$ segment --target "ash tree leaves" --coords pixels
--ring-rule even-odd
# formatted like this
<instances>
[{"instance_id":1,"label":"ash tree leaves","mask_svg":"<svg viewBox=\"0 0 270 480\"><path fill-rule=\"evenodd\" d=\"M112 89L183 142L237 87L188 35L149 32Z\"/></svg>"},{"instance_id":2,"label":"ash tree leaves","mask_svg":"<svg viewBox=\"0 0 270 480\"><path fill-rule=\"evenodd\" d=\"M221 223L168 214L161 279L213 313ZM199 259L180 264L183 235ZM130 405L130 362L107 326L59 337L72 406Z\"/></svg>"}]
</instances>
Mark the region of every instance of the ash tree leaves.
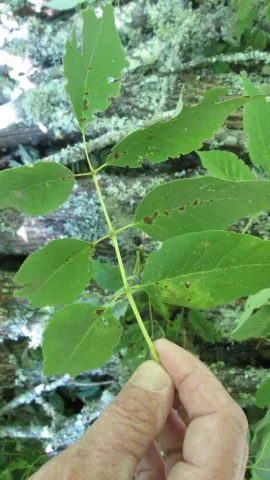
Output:
<instances>
[{"instance_id":1,"label":"ash tree leaves","mask_svg":"<svg viewBox=\"0 0 270 480\"><path fill-rule=\"evenodd\" d=\"M67 201L74 185L74 177L72 172L62 165L52 162L36 162L30 166L23 166L5 170L0 173L0 209L11 207L19 211L29 215L44 215L58 208Z\"/></svg>"},{"instance_id":2,"label":"ash tree leaves","mask_svg":"<svg viewBox=\"0 0 270 480\"><path fill-rule=\"evenodd\" d=\"M214 134L225 121L228 115L238 108L249 101L249 97L242 97L230 99L222 102L216 103L219 97L225 94L228 89L218 88L207 92L200 104L192 107L188 106L184 106L179 115L175 116L167 122L158 121L147 128L138 130L130 134L112 149L112 153L108 158L107 164L122 167L128 166L132 168L136 168L140 167L143 159L149 159L152 164L166 161L170 157L178 157L182 154L186 154L190 152L201 148L204 140L212 138Z\"/></svg>"},{"instance_id":3,"label":"ash tree leaves","mask_svg":"<svg viewBox=\"0 0 270 480\"><path fill-rule=\"evenodd\" d=\"M53 240L46 246L31 254L23 264L14 278L16 285L23 284L24 287L16 291L14 296L27 298L33 308L49 305L54 305L72 303L88 284L94 273L92 260L93 250L92 244L81 240L73 239Z\"/></svg>"},{"instance_id":4,"label":"ash tree leaves","mask_svg":"<svg viewBox=\"0 0 270 480\"><path fill-rule=\"evenodd\" d=\"M102 306L84 303L77 303L63 308L54 314L44 334L42 347L44 356L43 369L44 375L69 374L74 377L86 370L94 369L103 365L110 357L115 346L119 343L122 330L120 323L116 320L108 309L105 310Z\"/></svg>"},{"instance_id":5,"label":"ash tree leaves","mask_svg":"<svg viewBox=\"0 0 270 480\"><path fill-rule=\"evenodd\" d=\"M207 169L212 176L223 179L225 180L242 181L254 180L257 178L255 176L248 166L233 153L219 150L214 150L210 151L203 151L197 152L201 160L203 167Z\"/></svg>"},{"instance_id":6,"label":"ash tree leaves","mask_svg":"<svg viewBox=\"0 0 270 480\"><path fill-rule=\"evenodd\" d=\"M120 76L123 69L128 66L115 24L114 17L114 11L112 5L108 4L103 8L103 14L101 18L97 18L93 9L87 9L82 11L83 26L83 37L82 54L78 49L75 25L73 28L72 35L72 39L67 41L66 46L66 52L63 59L64 67L64 75L67 80L66 90L71 100L77 120L83 132L87 124L93 120L93 115L95 111L105 111L111 102L110 98L119 95L120 89L120 85L119 81L114 81Z\"/></svg>"},{"instance_id":7,"label":"ash tree leaves","mask_svg":"<svg viewBox=\"0 0 270 480\"><path fill-rule=\"evenodd\" d=\"M155 239L161 241L176 236L191 232L222 229L226 228L242 217L256 214L270 208L270 181L260 181L231 182L211 177L200 177L193 179L180 179L157 187L147 194L139 204L136 211L134 225Z\"/></svg>"},{"instance_id":8,"label":"ash tree leaves","mask_svg":"<svg viewBox=\"0 0 270 480\"><path fill-rule=\"evenodd\" d=\"M270 105L263 96L257 96L257 98L253 98L251 102L244 107L244 130L248 137L248 149L251 161L256 166L265 170L270 174L270 137L269 133L270 117ZM246 95L255 96L260 93L259 89L242 73L242 77L244 85L244 92Z\"/></svg>"},{"instance_id":9,"label":"ash tree leaves","mask_svg":"<svg viewBox=\"0 0 270 480\"><path fill-rule=\"evenodd\" d=\"M264 305L258 312L251 316L244 322L243 322L231 333L231 338L238 341L243 341L247 340L251 338L256 338L267 337L270 333L270 305Z\"/></svg>"},{"instance_id":10,"label":"ash tree leaves","mask_svg":"<svg viewBox=\"0 0 270 480\"><path fill-rule=\"evenodd\" d=\"M267 406L270 406L270 378L269 376L266 380L261 383L256 393L256 405L261 408L263 408Z\"/></svg>"},{"instance_id":11,"label":"ash tree leaves","mask_svg":"<svg viewBox=\"0 0 270 480\"><path fill-rule=\"evenodd\" d=\"M188 234L172 238L164 242L160 250L149 255L143 274L141 288L153 297L157 297L165 303L199 309L204 309L223 304L253 293L270 285L270 241L263 241L258 238L232 232L212 231Z\"/></svg>"}]
</instances>

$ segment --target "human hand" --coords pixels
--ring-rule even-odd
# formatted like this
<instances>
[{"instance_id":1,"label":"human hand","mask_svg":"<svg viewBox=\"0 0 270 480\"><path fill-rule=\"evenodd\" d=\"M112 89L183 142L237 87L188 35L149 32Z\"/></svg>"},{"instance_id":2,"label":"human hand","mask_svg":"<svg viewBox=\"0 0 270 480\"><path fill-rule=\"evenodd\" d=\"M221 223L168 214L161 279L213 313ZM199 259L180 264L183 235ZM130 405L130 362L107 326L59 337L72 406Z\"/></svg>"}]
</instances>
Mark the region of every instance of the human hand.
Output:
<instances>
[{"instance_id":1,"label":"human hand","mask_svg":"<svg viewBox=\"0 0 270 480\"><path fill-rule=\"evenodd\" d=\"M138 480L243 480L248 454L246 439L247 423L244 413L225 390L215 376L193 355L163 338L154 343L164 368L153 361L146 362L140 366L116 398L82 437L69 448L47 464L31 478L37 480L132 480L134 476ZM164 462L154 439L157 439L166 457Z\"/></svg>"}]
</instances>

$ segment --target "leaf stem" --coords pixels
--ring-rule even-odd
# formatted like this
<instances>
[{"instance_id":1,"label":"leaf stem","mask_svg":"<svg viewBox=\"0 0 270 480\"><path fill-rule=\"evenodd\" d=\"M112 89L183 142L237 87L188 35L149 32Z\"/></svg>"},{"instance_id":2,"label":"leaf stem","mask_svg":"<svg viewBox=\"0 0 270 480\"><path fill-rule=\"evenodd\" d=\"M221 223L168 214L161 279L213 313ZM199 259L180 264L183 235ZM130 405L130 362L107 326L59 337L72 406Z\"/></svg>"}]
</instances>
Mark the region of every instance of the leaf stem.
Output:
<instances>
[{"instance_id":1,"label":"leaf stem","mask_svg":"<svg viewBox=\"0 0 270 480\"><path fill-rule=\"evenodd\" d=\"M131 292L131 287L129 286L118 243L117 238L117 233L114 229L109 216L102 194L100 188L96 175L96 171L93 169L88 153L86 140L84 131L82 131L82 135L84 146L86 158L91 172L101 206L109 229L110 234L115 250L120 270L125 291L135 317L138 323L140 328L149 348L153 358L160 363L160 360L153 344L145 326L139 312Z\"/></svg>"},{"instance_id":2,"label":"leaf stem","mask_svg":"<svg viewBox=\"0 0 270 480\"><path fill-rule=\"evenodd\" d=\"M120 229L114 230L114 233L117 235L123 231L134 226L134 224L129 224L122 227ZM102 241L107 239L111 238L111 233L110 233L103 237L92 243L95 245L96 245Z\"/></svg>"}]
</instances>

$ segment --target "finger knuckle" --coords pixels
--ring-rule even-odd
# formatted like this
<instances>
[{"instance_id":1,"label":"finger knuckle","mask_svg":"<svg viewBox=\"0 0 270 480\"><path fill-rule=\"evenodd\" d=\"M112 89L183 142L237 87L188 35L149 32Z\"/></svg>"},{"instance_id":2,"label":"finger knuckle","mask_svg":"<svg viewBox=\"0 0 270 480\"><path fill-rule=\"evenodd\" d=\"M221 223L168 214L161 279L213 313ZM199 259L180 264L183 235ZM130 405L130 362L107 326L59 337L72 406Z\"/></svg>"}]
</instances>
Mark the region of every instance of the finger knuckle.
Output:
<instances>
[{"instance_id":1,"label":"finger knuckle","mask_svg":"<svg viewBox=\"0 0 270 480\"><path fill-rule=\"evenodd\" d=\"M116 420L120 426L127 427L141 436L148 436L152 434L155 430L156 419L153 411L151 407L140 401L140 399L133 397L122 399L116 400L113 407Z\"/></svg>"}]
</instances>

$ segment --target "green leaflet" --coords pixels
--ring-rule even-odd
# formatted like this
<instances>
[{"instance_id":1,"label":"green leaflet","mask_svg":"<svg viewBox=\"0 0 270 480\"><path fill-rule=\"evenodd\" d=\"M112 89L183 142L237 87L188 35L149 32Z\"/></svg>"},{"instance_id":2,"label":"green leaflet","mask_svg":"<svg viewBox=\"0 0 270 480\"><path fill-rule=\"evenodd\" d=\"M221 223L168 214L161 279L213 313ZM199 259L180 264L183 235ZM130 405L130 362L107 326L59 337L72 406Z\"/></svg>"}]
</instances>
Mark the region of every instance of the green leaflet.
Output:
<instances>
[{"instance_id":1,"label":"green leaflet","mask_svg":"<svg viewBox=\"0 0 270 480\"><path fill-rule=\"evenodd\" d=\"M255 237L232 232L214 231L187 234L172 238L164 242L160 250L149 255L143 274L141 288L150 295L157 297L169 304L185 306L198 309L204 309L226 303L243 296L251 294L270 285L270 241L263 241Z\"/></svg>"},{"instance_id":2,"label":"green leaflet","mask_svg":"<svg viewBox=\"0 0 270 480\"><path fill-rule=\"evenodd\" d=\"M227 89L217 88L205 93L204 98L200 104L192 107L185 105L180 113L167 122L158 121L147 128L138 130L130 134L114 147L111 154L108 158L107 164L122 167L128 166L134 168L140 167L143 159L146 158L153 164L166 161L170 157L178 157L182 154L186 154L194 150L200 149L204 140L212 138L215 133L224 122L228 116L232 112L249 101L249 97L244 97L236 98L217 103L218 98L226 93Z\"/></svg>"},{"instance_id":3,"label":"green leaflet","mask_svg":"<svg viewBox=\"0 0 270 480\"><path fill-rule=\"evenodd\" d=\"M270 406L270 377L265 380L265 381L261 383L256 393L256 405L261 408L263 408L267 406Z\"/></svg>"},{"instance_id":4,"label":"green leaflet","mask_svg":"<svg viewBox=\"0 0 270 480\"><path fill-rule=\"evenodd\" d=\"M233 0L232 4L236 9L237 15L235 27L235 32L238 38L243 34L246 29L251 27L254 19L256 19L258 15L258 11L257 0Z\"/></svg>"},{"instance_id":5,"label":"green leaflet","mask_svg":"<svg viewBox=\"0 0 270 480\"><path fill-rule=\"evenodd\" d=\"M19 211L29 215L44 215L58 208L67 201L74 185L74 177L72 172L62 165L52 162L35 162L33 165L17 167L0 172L0 209L11 207Z\"/></svg>"},{"instance_id":6,"label":"green leaflet","mask_svg":"<svg viewBox=\"0 0 270 480\"><path fill-rule=\"evenodd\" d=\"M46 246L29 255L14 278L15 284L24 284L25 286L19 290L15 291L14 296L27 298L34 308L52 305L72 303L87 285L93 275L93 267L92 256L94 252L91 244L87 242L75 239L53 240Z\"/></svg>"},{"instance_id":7,"label":"green leaflet","mask_svg":"<svg viewBox=\"0 0 270 480\"><path fill-rule=\"evenodd\" d=\"M212 176L223 179L225 180L242 181L255 180L255 176L252 172L248 166L233 153L219 150L214 150L210 151L201 151L197 153L200 157L203 167L207 169Z\"/></svg>"},{"instance_id":8,"label":"green leaflet","mask_svg":"<svg viewBox=\"0 0 270 480\"><path fill-rule=\"evenodd\" d=\"M236 328L232 333L237 332L241 329L252 314L255 309L258 309L267 302L270 297L270 288L263 290L253 295L252 295L247 299L244 310L240 318L239 323ZM250 327L254 327L254 322L252 319L249 323Z\"/></svg>"},{"instance_id":9,"label":"green leaflet","mask_svg":"<svg viewBox=\"0 0 270 480\"><path fill-rule=\"evenodd\" d=\"M270 104L268 104L265 98L260 96L253 99L249 104L245 105L244 112L244 130L248 137L248 148L251 160L254 165L267 171L270 172L270 137L269 133L270 117ZM257 87L242 73L242 77L244 85L244 93L251 96L255 96L260 93Z\"/></svg>"},{"instance_id":10,"label":"green leaflet","mask_svg":"<svg viewBox=\"0 0 270 480\"><path fill-rule=\"evenodd\" d=\"M123 283L120 271L118 267L105 263L99 261L98 259L93 262L94 268L94 275L93 280L102 288L106 290L112 291L116 291L122 287L123 287Z\"/></svg>"},{"instance_id":11,"label":"green leaflet","mask_svg":"<svg viewBox=\"0 0 270 480\"><path fill-rule=\"evenodd\" d=\"M206 316L198 311L194 310L190 310L189 313L189 321L194 330L206 341L212 343L214 343L216 338L216 330L214 324L206 318Z\"/></svg>"},{"instance_id":12,"label":"green leaflet","mask_svg":"<svg viewBox=\"0 0 270 480\"><path fill-rule=\"evenodd\" d=\"M137 208L134 222L134 226L142 230L155 239L162 241L171 237L180 235L190 232L224 229L236 222L239 218L257 214L262 211L270 209L270 181L262 181L232 182L212 177L199 177L192 179L181 179L156 187L142 199Z\"/></svg>"},{"instance_id":13,"label":"green leaflet","mask_svg":"<svg viewBox=\"0 0 270 480\"><path fill-rule=\"evenodd\" d=\"M104 111L111 102L109 98L118 96L120 91L120 83L108 79L119 78L124 67L128 66L115 24L114 19L114 11L112 5L109 4L104 7L102 18L97 18L93 9L87 9L82 11L83 26L83 38L82 55L77 46L76 29L73 25L72 39L67 41L66 46L66 52L63 59L64 67L64 75L67 80L66 90L71 100L77 120L83 132L87 124L93 120L93 115L95 111Z\"/></svg>"},{"instance_id":14,"label":"green leaflet","mask_svg":"<svg viewBox=\"0 0 270 480\"><path fill-rule=\"evenodd\" d=\"M267 45L268 37L266 33L258 26L256 26L252 31L251 38L250 36L249 42L249 46L250 46L255 50L264 51Z\"/></svg>"},{"instance_id":15,"label":"green leaflet","mask_svg":"<svg viewBox=\"0 0 270 480\"><path fill-rule=\"evenodd\" d=\"M105 307L84 303L67 306L54 314L43 336L43 352L44 356L43 369L44 375L69 374L74 377L86 370L94 369L103 365L110 358L113 349L119 342L122 329L120 324L113 316L109 310L104 310Z\"/></svg>"},{"instance_id":16,"label":"green leaflet","mask_svg":"<svg viewBox=\"0 0 270 480\"><path fill-rule=\"evenodd\" d=\"M244 322L233 331L231 335L231 338L238 341L243 341L248 339L253 338L267 337L270 333L270 305L264 305L258 312L251 316Z\"/></svg>"},{"instance_id":17,"label":"green leaflet","mask_svg":"<svg viewBox=\"0 0 270 480\"><path fill-rule=\"evenodd\" d=\"M261 437L262 437L261 444L256 456L254 465L252 467L252 480L269 480L270 474L270 423L267 427L267 424L263 429Z\"/></svg>"}]
</instances>

